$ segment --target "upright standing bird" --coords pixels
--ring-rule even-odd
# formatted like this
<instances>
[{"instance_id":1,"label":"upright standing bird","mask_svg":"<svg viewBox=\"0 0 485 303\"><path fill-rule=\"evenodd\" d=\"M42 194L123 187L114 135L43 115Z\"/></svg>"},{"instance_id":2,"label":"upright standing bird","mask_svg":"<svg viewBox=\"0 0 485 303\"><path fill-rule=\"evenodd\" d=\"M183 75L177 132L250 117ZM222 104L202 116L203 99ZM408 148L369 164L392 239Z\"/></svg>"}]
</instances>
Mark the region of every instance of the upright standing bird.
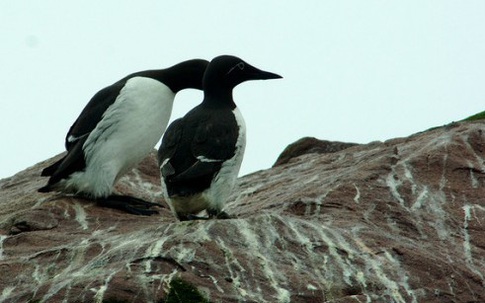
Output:
<instances>
[{"instance_id":1,"label":"upright standing bird","mask_svg":"<svg viewBox=\"0 0 485 303\"><path fill-rule=\"evenodd\" d=\"M276 74L260 70L254 67L237 57L225 55L214 58L209 64L203 78L204 99L202 103L187 113L184 117L174 121L168 128L163 138L158 154L158 159L161 171L162 187L165 197L176 216L181 220L198 219L197 214L206 209L209 217L225 218L229 217L222 211L224 205L234 186L242 161L245 147L246 135L244 120L234 102L232 94L233 88L245 81L283 78Z\"/></svg>"},{"instance_id":2,"label":"upright standing bird","mask_svg":"<svg viewBox=\"0 0 485 303\"><path fill-rule=\"evenodd\" d=\"M96 93L83 110L68 132L65 141L67 153L63 158L42 171L42 176L50 176L48 184L38 190L42 192L59 191L93 198L102 206L121 209L134 214L149 215L157 212L148 208L156 204L132 197L112 195L113 186L119 178L142 160L154 147L161 137L170 119L175 94L183 89L189 88L202 89L202 77L209 62L200 58L183 62L166 69L144 71L133 73Z\"/></svg>"}]
</instances>

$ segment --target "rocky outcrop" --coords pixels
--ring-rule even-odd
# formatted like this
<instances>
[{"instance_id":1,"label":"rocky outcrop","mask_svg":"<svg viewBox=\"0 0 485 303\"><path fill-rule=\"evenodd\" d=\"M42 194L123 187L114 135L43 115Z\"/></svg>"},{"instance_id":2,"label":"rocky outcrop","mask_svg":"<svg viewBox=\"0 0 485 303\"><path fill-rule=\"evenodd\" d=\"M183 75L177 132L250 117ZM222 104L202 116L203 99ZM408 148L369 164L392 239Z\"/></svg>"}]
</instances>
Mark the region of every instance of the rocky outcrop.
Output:
<instances>
[{"instance_id":1,"label":"rocky outcrop","mask_svg":"<svg viewBox=\"0 0 485 303\"><path fill-rule=\"evenodd\" d=\"M304 137L291 144L285 148L276 161L272 167L288 163L290 159L306 154L313 153L317 153L321 154L337 152L359 144L354 143L350 143L334 141L320 140L313 137Z\"/></svg>"},{"instance_id":2,"label":"rocky outcrop","mask_svg":"<svg viewBox=\"0 0 485 303\"><path fill-rule=\"evenodd\" d=\"M47 181L39 176L41 169L58 158L41 163L0 182L0 302L166 302L172 280L190 283L211 302L326 302L330 303L385 302L485 302L485 122L464 122L403 138L351 147L329 154L311 153L289 158L288 162L241 178L226 211L238 218L225 220L177 222L167 207L159 209L160 214L148 217L134 216L114 210L101 208L88 200L35 192ZM117 191L154 201L162 202L155 159L152 155L118 183Z\"/></svg>"}]
</instances>

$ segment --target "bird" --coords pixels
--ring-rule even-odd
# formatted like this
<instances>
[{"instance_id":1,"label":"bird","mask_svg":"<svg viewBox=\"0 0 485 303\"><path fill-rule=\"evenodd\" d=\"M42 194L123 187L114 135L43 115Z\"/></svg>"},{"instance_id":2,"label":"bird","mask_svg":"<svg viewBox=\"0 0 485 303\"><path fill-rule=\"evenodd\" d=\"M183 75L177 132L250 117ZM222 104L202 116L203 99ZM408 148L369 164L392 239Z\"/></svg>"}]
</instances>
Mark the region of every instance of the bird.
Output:
<instances>
[{"instance_id":1,"label":"bird","mask_svg":"<svg viewBox=\"0 0 485 303\"><path fill-rule=\"evenodd\" d=\"M233 89L241 83L250 80L278 79L283 77L277 74L261 70L234 56L228 55L223 55L214 58L209 64L203 76L203 101L184 116L172 122L167 129L164 135L157 155L160 168L163 195L175 216L181 221L212 218L225 219L231 217L223 211L224 205L233 189L242 161L246 144L246 129L244 120L233 98ZM202 217L196 215L205 210L208 216Z\"/></svg>"},{"instance_id":2,"label":"bird","mask_svg":"<svg viewBox=\"0 0 485 303\"><path fill-rule=\"evenodd\" d=\"M114 208L138 215L150 215L158 212L149 208L157 204L142 200L134 197L112 194L113 187L117 180L137 164L152 151L168 125L176 93L186 88L202 89L202 80L204 72L209 62L202 59L191 59L167 68L135 72L100 90L92 97L68 131L65 140L66 155L42 171L41 176L50 176L47 185L37 190L41 192L55 191L93 199L101 206Z\"/></svg>"}]
</instances>

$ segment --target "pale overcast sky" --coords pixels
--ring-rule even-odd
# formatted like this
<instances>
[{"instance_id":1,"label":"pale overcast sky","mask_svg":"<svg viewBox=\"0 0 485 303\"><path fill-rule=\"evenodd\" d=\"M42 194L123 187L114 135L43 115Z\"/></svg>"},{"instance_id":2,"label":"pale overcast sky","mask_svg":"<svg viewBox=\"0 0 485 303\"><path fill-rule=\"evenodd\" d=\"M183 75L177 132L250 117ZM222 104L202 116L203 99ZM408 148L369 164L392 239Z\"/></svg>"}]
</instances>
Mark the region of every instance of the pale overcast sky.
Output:
<instances>
[{"instance_id":1,"label":"pale overcast sky","mask_svg":"<svg viewBox=\"0 0 485 303\"><path fill-rule=\"evenodd\" d=\"M362 143L400 137L466 117L484 110L485 92L485 1L360 1L249 1L45 1L27 1L18 0L0 2L0 124L2 143L0 154L0 178L4 178L63 151L64 136L89 99L98 91L130 73L141 70L163 68L191 58L211 59L222 54L236 55L259 68L280 74L285 78L280 80L246 82L235 88L234 97L245 118L248 130L248 143L240 175L270 167L284 147L303 136L312 136L323 139ZM172 120L182 116L202 100L202 92L188 90L176 96Z\"/></svg>"}]
</instances>

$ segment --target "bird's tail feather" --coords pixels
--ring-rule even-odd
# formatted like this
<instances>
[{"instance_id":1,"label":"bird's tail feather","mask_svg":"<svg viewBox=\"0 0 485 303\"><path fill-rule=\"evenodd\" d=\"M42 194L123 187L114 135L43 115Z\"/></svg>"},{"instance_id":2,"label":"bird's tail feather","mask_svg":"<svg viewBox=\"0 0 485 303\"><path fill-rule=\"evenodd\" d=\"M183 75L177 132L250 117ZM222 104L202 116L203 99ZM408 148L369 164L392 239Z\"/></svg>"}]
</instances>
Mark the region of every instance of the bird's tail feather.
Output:
<instances>
[{"instance_id":1,"label":"bird's tail feather","mask_svg":"<svg viewBox=\"0 0 485 303\"><path fill-rule=\"evenodd\" d=\"M41 176L52 176L58 168L63 161L64 161L65 157L64 155L64 157L57 161L53 164L43 169L41 173Z\"/></svg>"},{"instance_id":2,"label":"bird's tail feather","mask_svg":"<svg viewBox=\"0 0 485 303\"><path fill-rule=\"evenodd\" d=\"M38 189L37 191L43 193L49 192L52 191L52 190L49 184L45 186Z\"/></svg>"}]
</instances>

